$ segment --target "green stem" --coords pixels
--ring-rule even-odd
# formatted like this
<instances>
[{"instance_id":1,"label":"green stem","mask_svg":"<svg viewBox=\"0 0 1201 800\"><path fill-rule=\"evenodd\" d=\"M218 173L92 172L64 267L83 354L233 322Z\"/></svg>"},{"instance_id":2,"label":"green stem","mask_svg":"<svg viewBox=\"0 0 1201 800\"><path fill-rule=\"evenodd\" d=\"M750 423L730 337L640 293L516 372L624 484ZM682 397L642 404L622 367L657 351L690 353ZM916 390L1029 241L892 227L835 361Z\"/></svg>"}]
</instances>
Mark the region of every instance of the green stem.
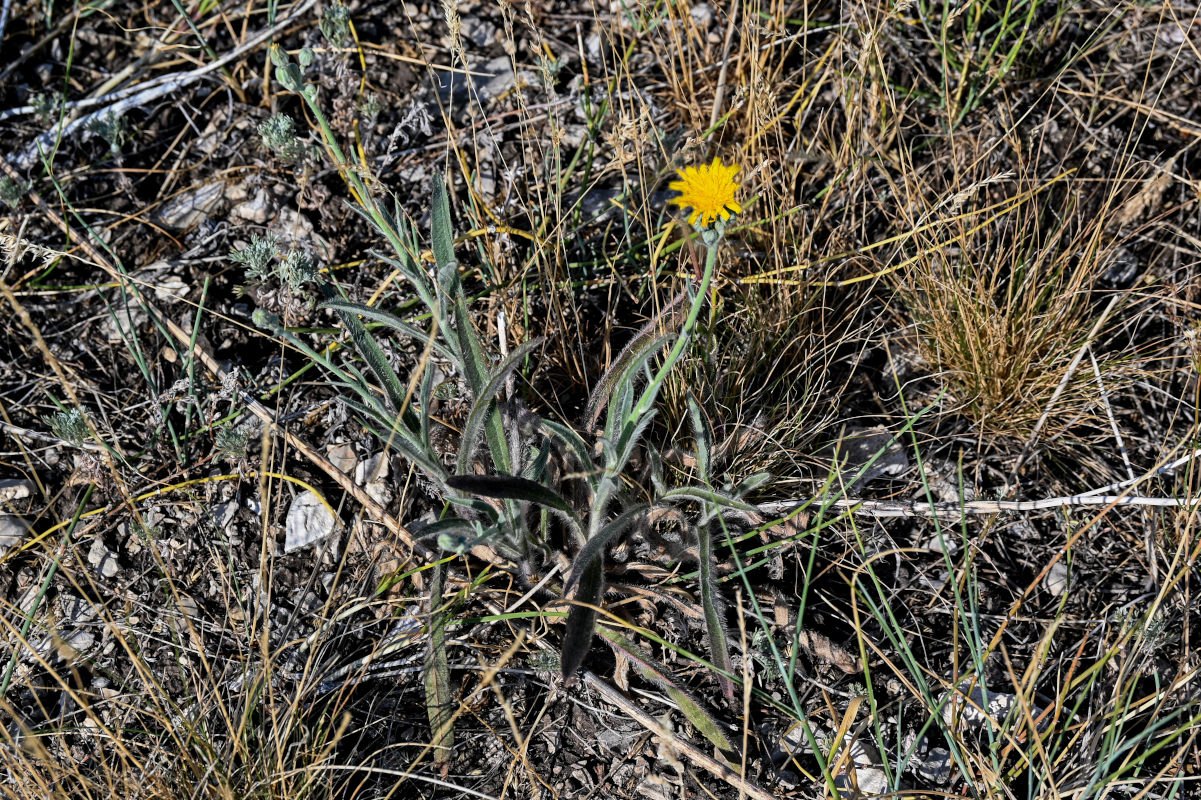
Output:
<instances>
[{"instance_id":1,"label":"green stem","mask_svg":"<svg viewBox=\"0 0 1201 800\"><path fill-rule=\"evenodd\" d=\"M645 389L637 403L631 411L625 426L628 430L649 410L668 375L687 347L705 301L711 281L716 261L718 242L706 246L708 251L701 281L680 334L662 365Z\"/></svg>"}]
</instances>

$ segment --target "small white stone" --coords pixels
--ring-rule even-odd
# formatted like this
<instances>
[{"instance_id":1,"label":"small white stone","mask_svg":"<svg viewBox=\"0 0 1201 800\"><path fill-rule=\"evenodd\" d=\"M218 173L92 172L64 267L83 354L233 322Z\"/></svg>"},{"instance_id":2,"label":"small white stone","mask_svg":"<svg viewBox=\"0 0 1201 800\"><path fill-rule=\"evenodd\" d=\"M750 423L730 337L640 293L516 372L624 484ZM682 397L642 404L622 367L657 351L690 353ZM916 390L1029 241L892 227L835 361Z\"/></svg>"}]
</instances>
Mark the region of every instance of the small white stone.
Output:
<instances>
[{"instance_id":1,"label":"small white stone","mask_svg":"<svg viewBox=\"0 0 1201 800\"><path fill-rule=\"evenodd\" d=\"M1055 597L1061 596L1067 590L1069 583L1069 575L1067 566L1060 560L1053 565L1044 579L1044 586L1051 595Z\"/></svg>"},{"instance_id":2,"label":"small white stone","mask_svg":"<svg viewBox=\"0 0 1201 800\"><path fill-rule=\"evenodd\" d=\"M947 554L953 556L959 552L959 544L957 540L947 535L945 531L940 531L929 538L925 545L926 549L934 552Z\"/></svg>"},{"instance_id":3,"label":"small white stone","mask_svg":"<svg viewBox=\"0 0 1201 800\"><path fill-rule=\"evenodd\" d=\"M27 479L6 479L0 480L0 501L9 501L28 497L34 492L36 488L32 482Z\"/></svg>"},{"instance_id":4,"label":"small white stone","mask_svg":"<svg viewBox=\"0 0 1201 800\"><path fill-rule=\"evenodd\" d=\"M104 578L113 578L119 571L119 564L114 554L108 550L100 538L93 539L88 555L88 560L91 565L98 570Z\"/></svg>"},{"instance_id":5,"label":"small white stone","mask_svg":"<svg viewBox=\"0 0 1201 800\"><path fill-rule=\"evenodd\" d=\"M348 475L353 474L358 463L358 458L353 446L347 443L329 445L326 450L327 456L333 465L343 473Z\"/></svg>"},{"instance_id":6,"label":"small white stone","mask_svg":"<svg viewBox=\"0 0 1201 800\"><path fill-rule=\"evenodd\" d=\"M849 775L845 773L840 774L835 777L835 783L842 796L863 798L886 794L890 791L886 774L882 769L875 767L859 768L852 768L858 792L854 792Z\"/></svg>"},{"instance_id":7,"label":"small white stone","mask_svg":"<svg viewBox=\"0 0 1201 800\"><path fill-rule=\"evenodd\" d=\"M369 496L382 505L386 505L392 500L392 493L390 485L387 479L389 474L389 462L385 453L378 453L359 463L355 471L355 479L357 483L365 488Z\"/></svg>"},{"instance_id":8,"label":"small white stone","mask_svg":"<svg viewBox=\"0 0 1201 800\"><path fill-rule=\"evenodd\" d=\"M238 508L237 500L215 504L211 508L212 521L218 529L224 529L233 518Z\"/></svg>"},{"instance_id":9,"label":"small white stone","mask_svg":"<svg viewBox=\"0 0 1201 800\"><path fill-rule=\"evenodd\" d=\"M32 532L27 523L19 516L8 514L0 514L0 556L5 555L20 544Z\"/></svg>"},{"instance_id":10,"label":"small white stone","mask_svg":"<svg viewBox=\"0 0 1201 800\"><path fill-rule=\"evenodd\" d=\"M224 183L216 182L200 186L193 190L179 194L160 207L156 215L157 221L167 227L179 230L188 230L198 225L208 217L210 213L225 194Z\"/></svg>"},{"instance_id":11,"label":"small white stone","mask_svg":"<svg viewBox=\"0 0 1201 800\"><path fill-rule=\"evenodd\" d=\"M65 659L71 660L85 653L95 645L95 637L93 633L87 630L77 630L64 639L58 649L59 655Z\"/></svg>"},{"instance_id":12,"label":"small white stone","mask_svg":"<svg viewBox=\"0 0 1201 800\"><path fill-rule=\"evenodd\" d=\"M271 208L267 193L260 188L251 199L239 203L230 211L233 217L255 224L265 224L271 215Z\"/></svg>"},{"instance_id":13,"label":"small white stone","mask_svg":"<svg viewBox=\"0 0 1201 800\"><path fill-rule=\"evenodd\" d=\"M313 492L305 491L296 497L289 509L286 521L285 553L291 553L328 536L334 531L337 521L324 504Z\"/></svg>"},{"instance_id":14,"label":"small white stone","mask_svg":"<svg viewBox=\"0 0 1201 800\"><path fill-rule=\"evenodd\" d=\"M702 29L707 29L713 19L713 9L707 4L702 3L691 7L690 14L694 23Z\"/></svg>"},{"instance_id":15,"label":"small white stone","mask_svg":"<svg viewBox=\"0 0 1201 800\"><path fill-rule=\"evenodd\" d=\"M952 765L950 753L947 749L937 747L931 749L918 768L919 776L938 784L944 783L950 778Z\"/></svg>"}]
</instances>

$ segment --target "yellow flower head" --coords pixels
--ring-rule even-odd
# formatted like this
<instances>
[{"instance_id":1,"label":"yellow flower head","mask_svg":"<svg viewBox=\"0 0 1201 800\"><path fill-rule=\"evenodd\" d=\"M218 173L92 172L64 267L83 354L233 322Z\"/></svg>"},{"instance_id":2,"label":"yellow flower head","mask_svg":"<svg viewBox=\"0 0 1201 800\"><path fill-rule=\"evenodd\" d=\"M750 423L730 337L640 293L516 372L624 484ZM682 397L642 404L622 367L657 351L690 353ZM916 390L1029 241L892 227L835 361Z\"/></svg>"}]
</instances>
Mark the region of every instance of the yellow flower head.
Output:
<instances>
[{"instance_id":1,"label":"yellow flower head","mask_svg":"<svg viewBox=\"0 0 1201 800\"><path fill-rule=\"evenodd\" d=\"M718 219L728 220L732 213L741 213L743 209L734 198L739 186L732 178L741 168L737 165L723 165L720 158L715 158L711 164L677 170L681 180L670 183L669 188L680 193L679 197L670 202L682 208L692 208L688 223L695 225L698 218L705 227Z\"/></svg>"}]
</instances>

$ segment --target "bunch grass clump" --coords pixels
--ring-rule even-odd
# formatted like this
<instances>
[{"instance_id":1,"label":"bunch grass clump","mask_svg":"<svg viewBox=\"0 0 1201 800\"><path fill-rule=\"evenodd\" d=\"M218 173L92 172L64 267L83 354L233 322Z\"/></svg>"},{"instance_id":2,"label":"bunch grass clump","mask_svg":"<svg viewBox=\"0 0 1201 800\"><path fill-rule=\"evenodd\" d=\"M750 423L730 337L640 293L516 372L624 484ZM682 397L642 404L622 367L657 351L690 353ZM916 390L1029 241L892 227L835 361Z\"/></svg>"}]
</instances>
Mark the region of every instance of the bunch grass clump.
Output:
<instances>
[{"instance_id":1,"label":"bunch grass clump","mask_svg":"<svg viewBox=\"0 0 1201 800\"><path fill-rule=\"evenodd\" d=\"M1041 424L1044 434L1057 437L1069 427L1096 420L1103 407L1092 370L1077 368L1086 348L1099 353L1103 385L1117 392L1136 376L1123 367L1123 358L1105 355L1105 343L1097 334L1113 307L1098 290L1116 245L1113 213L1107 201L1098 215L1086 216L1074 212L1077 203L1088 203L1063 185L1010 192L1018 200L1005 207L1003 216L984 226L976 221L989 193L964 191L952 206L929 210L936 224L919 226L914 246L919 252L912 267L898 274L900 295L916 325L916 342L925 361L933 367L959 413L969 418L981 435L1016 442L1027 441Z\"/></svg>"}]
</instances>

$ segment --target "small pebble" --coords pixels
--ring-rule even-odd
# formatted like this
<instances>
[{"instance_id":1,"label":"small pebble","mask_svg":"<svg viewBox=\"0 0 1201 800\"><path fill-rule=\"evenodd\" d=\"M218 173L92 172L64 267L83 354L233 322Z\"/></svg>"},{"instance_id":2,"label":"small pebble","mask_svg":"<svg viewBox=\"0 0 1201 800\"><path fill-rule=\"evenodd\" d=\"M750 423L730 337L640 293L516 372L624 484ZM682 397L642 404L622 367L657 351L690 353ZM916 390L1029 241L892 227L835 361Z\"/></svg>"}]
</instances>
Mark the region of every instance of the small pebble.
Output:
<instances>
[{"instance_id":1,"label":"small pebble","mask_svg":"<svg viewBox=\"0 0 1201 800\"><path fill-rule=\"evenodd\" d=\"M1061 561L1053 565L1044 579L1044 583L1045 587L1050 594L1055 597L1059 597L1067 590L1069 582L1069 574L1067 566Z\"/></svg>"},{"instance_id":2,"label":"small pebble","mask_svg":"<svg viewBox=\"0 0 1201 800\"><path fill-rule=\"evenodd\" d=\"M6 555L10 551L17 547L32 532L27 523L19 516L8 514L0 514L0 556Z\"/></svg>"},{"instance_id":3,"label":"small pebble","mask_svg":"<svg viewBox=\"0 0 1201 800\"><path fill-rule=\"evenodd\" d=\"M104 578L112 578L119 572L119 564L114 554L108 550L101 539L97 538L93 540L88 555L88 561Z\"/></svg>"},{"instance_id":4,"label":"small pebble","mask_svg":"<svg viewBox=\"0 0 1201 800\"><path fill-rule=\"evenodd\" d=\"M286 522L285 552L290 553L325 538L333 532L337 521L318 497L313 492L305 491L296 497L288 511Z\"/></svg>"}]
</instances>

